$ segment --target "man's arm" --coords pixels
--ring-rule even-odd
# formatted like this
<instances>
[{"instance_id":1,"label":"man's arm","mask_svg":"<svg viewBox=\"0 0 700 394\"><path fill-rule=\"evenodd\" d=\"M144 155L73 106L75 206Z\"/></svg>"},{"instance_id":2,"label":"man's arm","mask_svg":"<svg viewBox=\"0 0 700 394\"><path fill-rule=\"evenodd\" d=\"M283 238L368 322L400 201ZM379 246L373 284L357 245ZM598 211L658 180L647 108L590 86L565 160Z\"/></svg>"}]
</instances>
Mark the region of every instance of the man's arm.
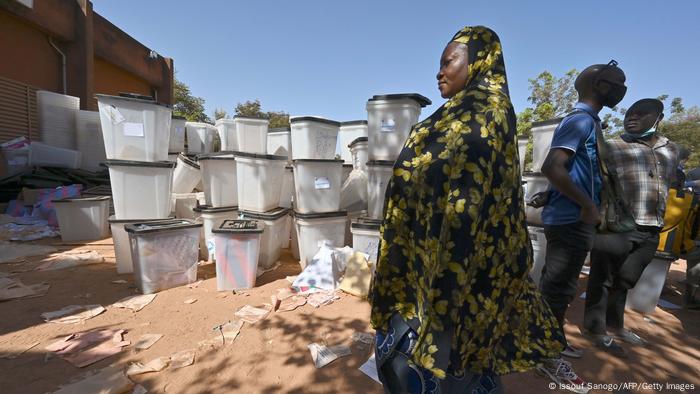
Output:
<instances>
[{"instance_id":1,"label":"man's arm","mask_svg":"<svg viewBox=\"0 0 700 394\"><path fill-rule=\"evenodd\" d=\"M546 176L552 186L565 196L576 203L582 208L581 217L582 221L589 224L597 224L599 221L599 213L595 203L590 197L573 182L566 167L566 165L574 154L573 151L563 148L552 148L549 152L541 169L542 173Z\"/></svg>"}]
</instances>

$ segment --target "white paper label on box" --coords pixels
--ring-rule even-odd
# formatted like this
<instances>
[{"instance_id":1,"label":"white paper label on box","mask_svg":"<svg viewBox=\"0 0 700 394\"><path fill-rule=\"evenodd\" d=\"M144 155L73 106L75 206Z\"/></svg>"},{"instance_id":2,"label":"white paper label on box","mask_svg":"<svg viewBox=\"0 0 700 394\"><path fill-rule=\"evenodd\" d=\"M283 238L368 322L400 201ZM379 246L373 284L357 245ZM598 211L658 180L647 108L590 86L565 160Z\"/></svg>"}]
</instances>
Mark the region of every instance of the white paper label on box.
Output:
<instances>
[{"instance_id":1,"label":"white paper label on box","mask_svg":"<svg viewBox=\"0 0 700 394\"><path fill-rule=\"evenodd\" d=\"M107 113L110 118L111 121L114 125L122 123L125 119L125 118L120 112L117 108L111 105L106 105L105 108Z\"/></svg>"},{"instance_id":2,"label":"white paper label on box","mask_svg":"<svg viewBox=\"0 0 700 394\"><path fill-rule=\"evenodd\" d=\"M395 123L394 119L390 119L386 120L382 119L380 122L380 131L385 132L394 132L396 127L396 123Z\"/></svg>"},{"instance_id":3,"label":"white paper label on box","mask_svg":"<svg viewBox=\"0 0 700 394\"><path fill-rule=\"evenodd\" d=\"M123 131L125 136L143 137L144 135L144 131L143 124L139 123L134 123L126 122L123 126Z\"/></svg>"},{"instance_id":4,"label":"white paper label on box","mask_svg":"<svg viewBox=\"0 0 700 394\"><path fill-rule=\"evenodd\" d=\"M329 179L326 177L315 177L315 189L319 190L322 189L330 189L331 187Z\"/></svg>"}]
</instances>

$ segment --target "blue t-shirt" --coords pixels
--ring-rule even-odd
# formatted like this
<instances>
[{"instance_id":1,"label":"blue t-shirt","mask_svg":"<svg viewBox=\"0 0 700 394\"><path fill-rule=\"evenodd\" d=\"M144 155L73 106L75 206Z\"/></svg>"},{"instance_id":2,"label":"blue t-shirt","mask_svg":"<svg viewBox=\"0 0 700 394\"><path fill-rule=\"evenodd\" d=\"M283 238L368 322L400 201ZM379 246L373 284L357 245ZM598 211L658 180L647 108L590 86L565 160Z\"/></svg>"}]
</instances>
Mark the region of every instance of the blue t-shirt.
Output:
<instances>
[{"instance_id":1,"label":"blue t-shirt","mask_svg":"<svg viewBox=\"0 0 700 394\"><path fill-rule=\"evenodd\" d=\"M600 122L599 116L586 104L578 102L574 107L577 111L564 119L557 128L554 133L550 149L566 149L572 151L574 155L567 164L567 169L573 182L590 197L598 206L600 202L600 194L602 183L598 162L596 142L596 122ZM545 225L558 225L574 223L579 221L581 208L578 204L562 194L552 186L550 190L549 202L542 210L542 220Z\"/></svg>"}]
</instances>

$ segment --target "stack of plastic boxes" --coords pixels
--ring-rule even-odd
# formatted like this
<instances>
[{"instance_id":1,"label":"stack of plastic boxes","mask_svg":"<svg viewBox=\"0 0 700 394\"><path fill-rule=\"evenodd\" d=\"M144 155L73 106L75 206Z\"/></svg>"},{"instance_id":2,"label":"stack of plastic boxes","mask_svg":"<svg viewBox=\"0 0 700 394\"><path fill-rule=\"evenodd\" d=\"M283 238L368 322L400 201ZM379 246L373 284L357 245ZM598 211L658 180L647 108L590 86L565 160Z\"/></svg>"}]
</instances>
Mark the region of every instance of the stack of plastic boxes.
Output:
<instances>
[{"instance_id":1,"label":"stack of plastic boxes","mask_svg":"<svg viewBox=\"0 0 700 394\"><path fill-rule=\"evenodd\" d=\"M431 104L429 99L418 93L400 94L376 95L369 99L366 106L368 117L368 153L369 159L366 165L368 173L368 216L356 219L350 227L353 234L353 244L363 245L374 249L378 242L368 240L373 236L378 241L380 225L383 213L385 193L393 171L394 163L401 151L413 125L417 123L421 112L421 108ZM364 252L376 259L376 250L355 250Z\"/></svg>"},{"instance_id":2,"label":"stack of plastic boxes","mask_svg":"<svg viewBox=\"0 0 700 394\"><path fill-rule=\"evenodd\" d=\"M237 116L233 118L233 129L238 150L233 153L235 157L237 174L240 215L241 219L253 219L257 221L262 231L259 248L257 267L261 272L272 268L279 260L281 249L289 244L289 208L279 206L286 166L289 159L287 151L274 152L281 154L268 154L269 138L269 120ZM232 140L230 130L228 140Z\"/></svg>"},{"instance_id":3,"label":"stack of plastic boxes","mask_svg":"<svg viewBox=\"0 0 700 394\"><path fill-rule=\"evenodd\" d=\"M161 252L155 249L172 247L171 243L184 242L190 223L176 222L159 225L157 231L149 232L149 237L157 238L161 231L167 232L169 242L135 242L126 235L124 228L132 225L136 226L148 222L157 222L169 218L171 210L171 191L175 162L167 161L172 111L170 107L157 103L150 97L128 94L117 96L97 95L101 126L109 171L114 208L114 215L109 219L114 239L118 273L134 273L134 266L145 262L139 260L139 256ZM157 272L158 276L148 278L149 287L160 288L179 284L171 282L166 278L173 275L167 260L162 260L159 267L149 267L147 271L142 269L135 272ZM144 278L136 278L137 284L144 283ZM140 246L152 249L141 251ZM170 282L159 285L161 280ZM142 292L151 291L141 287ZM180 277L190 278L191 274Z\"/></svg>"},{"instance_id":4,"label":"stack of plastic boxes","mask_svg":"<svg viewBox=\"0 0 700 394\"><path fill-rule=\"evenodd\" d=\"M296 238L302 268L308 264L316 253L321 241L329 241L336 247L344 247L347 212L340 210L340 194L342 183L343 159L336 159L335 153L340 126L339 122L317 117L295 117L290 120L295 194L294 203L294 233L292 238L293 248Z\"/></svg>"}]
</instances>

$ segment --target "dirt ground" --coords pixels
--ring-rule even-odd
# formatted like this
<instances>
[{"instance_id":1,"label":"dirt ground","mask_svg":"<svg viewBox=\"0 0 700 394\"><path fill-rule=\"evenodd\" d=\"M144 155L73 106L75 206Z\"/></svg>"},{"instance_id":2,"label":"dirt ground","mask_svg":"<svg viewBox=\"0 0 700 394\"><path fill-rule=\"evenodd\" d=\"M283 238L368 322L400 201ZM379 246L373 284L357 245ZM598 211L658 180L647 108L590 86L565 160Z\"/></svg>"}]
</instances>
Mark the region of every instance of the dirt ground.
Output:
<instances>
[{"instance_id":1,"label":"dirt ground","mask_svg":"<svg viewBox=\"0 0 700 394\"><path fill-rule=\"evenodd\" d=\"M49 393L89 373L113 365L126 367L132 362L145 362L183 350L197 349L194 364L185 368L135 376L131 379L153 393L382 393L382 387L357 369L367 360L371 350L351 343L353 332L371 332L368 322L369 307L366 301L344 294L332 304L317 309L308 304L290 312L278 312L255 324L245 324L235 342L216 349L198 349L196 344L215 335L214 327L233 319L235 310L246 304L257 306L270 301L270 297L277 289L289 286L286 276L299 274L300 268L288 252L284 250L281 267L260 277L256 287L242 294L216 291L215 270L212 264L200 266L198 276L205 281L197 288L180 287L160 292L153 302L138 312L110 307L116 300L137 293L130 275L116 275L113 246L110 239L85 245L63 245L55 240L41 240L62 250L94 250L106 257L107 263L50 271L34 271L42 257L29 257L24 262L0 264L0 272L12 273L26 284L47 282L51 285L49 293L42 297L0 302L0 353L18 353L31 343L40 342L37 346L13 359L0 359L0 393ZM694 388L684 392L700 392L700 312L658 309L646 319L639 314L628 311L628 325L650 341L648 348L627 348L631 358L619 361L593 348L580 334L584 300L577 298L570 309L567 330L571 341L586 352L583 359L572 361L576 371L590 383L677 383L694 384ZM149 349L137 353L131 345L116 355L81 369L58 357L47 359L45 346L72 333L103 328L128 330L125 339L134 343L139 336L148 333L163 334L163 338ZM73 325L45 323L39 314L54 311L73 304L102 304L108 311L81 324ZM538 394L561 392L548 388L549 381L528 372L503 377L508 393ZM314 367L307 346L311 342L351 345L353 355L339 359L320 369ZM663 299L681 304L679 281L684 278L684 261L673 264ZM629 393L659 392L630 388ZM586 275L582 275L580 292L584 291ZM602 387L592 393L613 392ZM183 303L188 298L196 298L195 304ZM125 279L127 284L113 284L118 279ZM662 392L683 392L664 388Z\"/></svg>"}]
</instances>

